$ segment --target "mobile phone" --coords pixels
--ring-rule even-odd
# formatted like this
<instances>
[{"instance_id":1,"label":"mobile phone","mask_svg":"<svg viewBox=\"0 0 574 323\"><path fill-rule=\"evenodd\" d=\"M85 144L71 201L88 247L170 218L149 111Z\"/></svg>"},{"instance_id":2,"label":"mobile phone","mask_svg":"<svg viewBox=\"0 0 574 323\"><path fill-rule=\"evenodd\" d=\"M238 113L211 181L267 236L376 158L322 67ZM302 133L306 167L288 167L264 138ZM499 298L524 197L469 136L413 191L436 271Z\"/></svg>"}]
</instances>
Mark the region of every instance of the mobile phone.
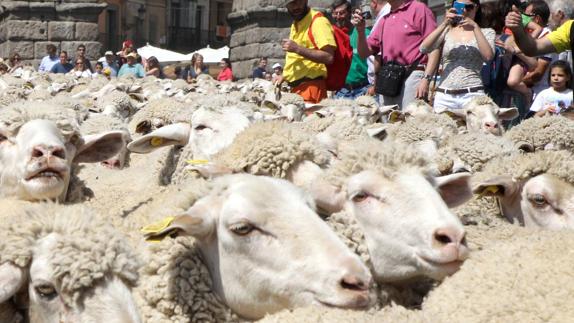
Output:
<instances>
[{"instance_id":1,"label":"mobile phone","mask_svg":"<svg viewBox=\"0 0 574 323\"><path fill-rule=\"evenodd\" d=\"M365 20L373 18L372 17L370 7L369 5L365 5L361 7L361 15Z\"/></svg>"},{"instance_id":2,"label":"mobile phone","mask_svg":"<svg viewBox=\"0 0 574 323\"><path fill-rule=\"evenodd\" d=\"M455 8L456 12L458 15L462 15L464 13L465 7L465 3L460 2L456 1L455 1L453 5L453 8Z\"/></svg>"}]
</instances>

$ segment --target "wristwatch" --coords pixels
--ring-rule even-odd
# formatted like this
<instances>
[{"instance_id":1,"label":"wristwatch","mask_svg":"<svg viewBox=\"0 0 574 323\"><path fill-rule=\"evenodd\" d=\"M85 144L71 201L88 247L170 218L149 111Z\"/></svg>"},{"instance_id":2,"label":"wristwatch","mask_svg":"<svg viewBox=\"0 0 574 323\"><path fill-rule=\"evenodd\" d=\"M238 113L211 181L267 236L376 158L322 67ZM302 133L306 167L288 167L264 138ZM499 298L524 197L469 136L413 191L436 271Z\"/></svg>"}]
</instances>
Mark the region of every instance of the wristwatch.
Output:
<instances>
[{"instance_id":1,"label":"wristwatch","mask_svg":"<svg viewBox=\"0 0 574 323\"><path fill-rule=\"evenodd\" d=\"M433 75L430 75L427 74L423 75L423 78L430 82L432 81L433 77Z\"/></svg>"}]
</instances>

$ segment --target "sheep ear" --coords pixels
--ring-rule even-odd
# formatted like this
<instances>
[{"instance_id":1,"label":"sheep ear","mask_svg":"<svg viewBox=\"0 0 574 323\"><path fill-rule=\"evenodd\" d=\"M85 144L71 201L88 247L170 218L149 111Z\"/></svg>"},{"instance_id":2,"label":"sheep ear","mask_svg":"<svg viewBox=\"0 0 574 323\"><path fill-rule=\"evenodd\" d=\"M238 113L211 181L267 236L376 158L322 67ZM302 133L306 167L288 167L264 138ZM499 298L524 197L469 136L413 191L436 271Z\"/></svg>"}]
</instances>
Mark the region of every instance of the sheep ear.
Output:
<instances>
[{"instance_id":1,"label":"sheep ear","mask_svg":"<svg viewBox=\"0 0 574 323\"><path fill-rule=\"evenodd\" d=\"M214 221L212 221L212 212L217 209L220 204L215 201L216 197L206 197L195 204L182 214L172 217L165 218L160 221L144 227L140 230L144 235L147 241L156 242L163 240L167 236L174 237L180 235L186 235L193 236L199 239L206 237L214 228Z\"/></svg>"},{"instance_id":2,"label":"sheep ear","mask_svg":"<svg viewBox=\"0 0 574 323\"><path fill-rule=\"evenodd\" d=\"M440 112L436 112L439 113L444 114L452 118L456 123L458 127L465 126L466 126L466 110L462 109L462 111L453 112L453 111L446 109L442 109L442 111ZM441 109L439 108L434 110L436 111L440 111Z\"/></svg>"},{"instance_id":3,"label":"sheep ear","mask_svg":"<svg viewBox=\"0 0 574 323\"><path fill-rule=\"evenodd\" d=\"M387 130L390 126L390 124L376 124L378 125L366 127L366 131L367 133L370 137L375 138L380 140L384 140L388 135Z\"/></svg>"},{"instance_id":4,"label":"sheep ear","mask_svg":"<svg viewBox=\"0 0 574 323\"><path fill-rule=\"evenodd\" d=\"M518 117L519 113L517 108L513 107L514 108L500 108L498 114L499 119L502 120L511 120L517 117Z\"/></svg>"},{"instance_id":5,"label":"sheep ear","mask_svg":"<svg viewBox=\"0 0 574 323\"><path fill-rule=\"evenodd\" d=\"M391 111L388 116L388 122L391 123L404 122L406 117L404 113L400 111Z\"/></svg>"},{"instance_id":6,"label":"sheep ear","mask_svg":"<svg viewBox=\"0 0 574 323\"><path fill-rule=\"evenodd\" d=\"M439 193L449 208L455 207L461 205L472 197L472 193L470 185L470 181L471 175L467 173L457 173L434 178L436 179L437 187Z\"/></svg>"},{"instance_id":7,"label":"sheep ear","mask_svg":"<svg viewBox=\"0 0 574 323\"><path fill-rule=\"evenodd\" d=\"M478 194L482 196L496 196L501 197L507 195L513 194L518 188L518 183L512 180L512 177L508 175L503 175L494 177L480 183L473 188L473 193Z\"/></svg>"},{"instance_id":8,"label":"sheep ear","mask_svg":"<svg viewBox=\"0 0 574 323\"><path fill-rule=\"evenodd\" d=\"M188 142L191 128L188 123L177 123L175 124L167 125L137 139L131 142L127 147L131 152L138 153L148 153L162 147L173 145L186 145Z\"/></svg>"},{"instance_id":9,"label":"sheep ear","mask_svg":"<svg viewBox=\"0 0 574 323\"><path fill-rule=\"evenodd\" d=\"M189 163L185 168L184 167L185 171L196 172L200 174L204 178L209 179L224 175L231 174L234 172L231 168L215 163L209 162L205 160L189 160L185 162Z\"/></svg>"},{"instance_id":10,"label":"sheep ear","mask_svg":"<svg viewBox=\"0 0 574 323\"><path fill-rule=\"evenodd\" d=\"M535 151L535 149L534 145L528 142L524 141L519 141L521 142L518 142L514 145L515 149L525 152L529 153Z\"/></svg>"},{"instance_id":11,"label":"sheep ear","mask_svg":"<svg viewBox=\"0 0 574 323\"><path fill-rule=\"evenodd\" d=\"M83 144L78 148L78 152L74 158L74 162L79 163L93 163L106 160L117 154L125 145L124 132L120 131L111 131L99 134L83 136Z\"/></svg>"},{"instance_id":12,"label":"sheep ear","mask_svg":"<svg viewBox=\"0 0 574 323\"><path fill-rule=\"evenodd\" d=\"M0 266L0 304L1 304L12 297L19 291L23 284L25 280L25 275L23 270L16 266L10 263L5 263Z\"/></svg>"}]
</instances>

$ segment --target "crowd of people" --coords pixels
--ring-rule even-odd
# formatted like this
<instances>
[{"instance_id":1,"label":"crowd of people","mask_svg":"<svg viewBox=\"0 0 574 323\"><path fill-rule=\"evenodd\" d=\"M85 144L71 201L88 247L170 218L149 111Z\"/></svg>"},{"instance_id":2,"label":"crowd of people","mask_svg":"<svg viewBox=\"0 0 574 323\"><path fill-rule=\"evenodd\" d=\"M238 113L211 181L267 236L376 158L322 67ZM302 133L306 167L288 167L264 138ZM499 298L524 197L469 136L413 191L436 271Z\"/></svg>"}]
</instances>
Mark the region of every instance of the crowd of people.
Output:
<instances>
[{"instance_id":1,"label":"crowd of people","mask_svg":"<svg viewBox=\"0 0 574 323\"><path fill-rule=\"evenodd\" d=\"M499 1L455 0L446 12L442 21L438 24L433 13L424 3L414 0L371 0L369 8L353 8L348 0L335 0L327 11L330 17L308 7L308 0L288 0L284 3L293 20L289 38L282 41L281 45L286 54L284 69L280 64L273 65L273 72L267 70L267 58L261 58L253 71L253 78L264 78L279 83L286 82L294 93L299 93L307 103L317 103L328 96L329 83L335 74L345 73L345 84L330 93L333 97L352 99L362 95L375 95L382 105L397 104L402 107L418 98L430 102L436 111L459 110L474 97L488 94L501 106L517 105L521 118L559 112L573 107L571 34L574 5L574 0L503 0ZM343 63L344 47L349 45L353 49L350 66ZM346 33L347 37L340 37L340 31Z\"/></svg>"},{"instance_id":2,"label":"crowd of people","mask_svg":"<svg viewBox=\"0 0 574 323\"><path fill-rule=\"evenodd\" d=\"M116 53L110 50L106 51L103 57L99 58L94 66L86 56L86 47L82 43L77 47L75 56L71 57L67 51L63 50L59 52L56 46L52 44L46 45L46 55L41 60L37 68L39 72L69 74L79 78L105 77L109 79L126 75L132 75L139 79L148 76L154 76L161 79L166 78L163 67L155 56L151 56L146 59L140 56L133 47L133 42L128 40L122 43L122 49ZM176 68L173 77L186 80L190 83L201 74L209 74L209 69L203 62L203 56L197 53L192 56L191 64L183 68ZM7 61L0 59L0 74L11 73L24 68L21 58L18 53L13 53ZM234 79L230 60L226 58L221 61L221 70L217 78L220 82Z\"/></svg>"}]
</instances>

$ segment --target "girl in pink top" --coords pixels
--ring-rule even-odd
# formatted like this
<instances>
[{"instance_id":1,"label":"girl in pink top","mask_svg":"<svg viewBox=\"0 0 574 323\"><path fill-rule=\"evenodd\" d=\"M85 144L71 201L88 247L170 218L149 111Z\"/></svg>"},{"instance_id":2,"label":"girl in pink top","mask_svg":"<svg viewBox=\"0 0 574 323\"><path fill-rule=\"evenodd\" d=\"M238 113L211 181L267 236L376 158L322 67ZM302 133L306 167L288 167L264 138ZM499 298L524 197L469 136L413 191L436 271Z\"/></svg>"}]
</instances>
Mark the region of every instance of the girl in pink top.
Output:
<instances>
[{"instance_id":1,"label":"girl in pink top","mask_svg":"<svg viewBox=\"0 0 574 323\"><path fill-rule=\"evenodd\" d=\"M233 74L232 72L230 60L227 58L223 58L220 63L220 65L222 69L218 75L217 78L218 81L222 81L233 80Z\"/></svg>"}]
</instances>

